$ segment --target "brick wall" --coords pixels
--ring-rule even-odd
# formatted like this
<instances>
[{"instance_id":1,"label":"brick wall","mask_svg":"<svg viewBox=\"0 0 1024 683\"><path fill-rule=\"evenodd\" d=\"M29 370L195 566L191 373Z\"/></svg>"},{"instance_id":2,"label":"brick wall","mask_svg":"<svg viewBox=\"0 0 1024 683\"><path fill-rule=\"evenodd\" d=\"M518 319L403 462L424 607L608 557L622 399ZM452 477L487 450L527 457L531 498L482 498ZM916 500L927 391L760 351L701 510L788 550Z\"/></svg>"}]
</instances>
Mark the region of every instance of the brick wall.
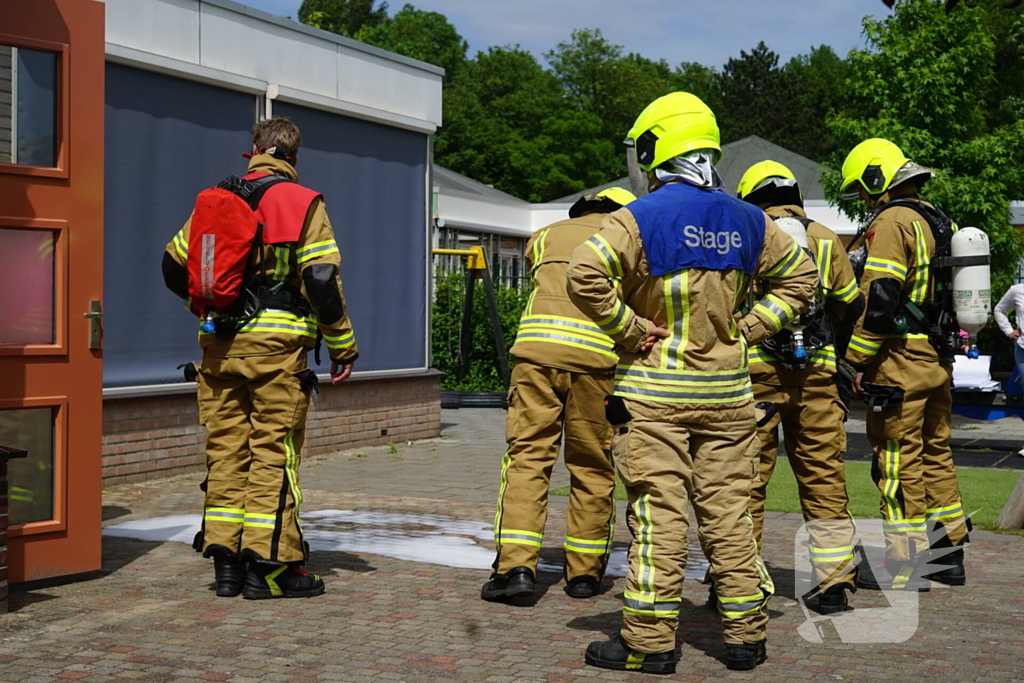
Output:
<instances>
[{"instance_id":1,"label":"brick wall","mask_svg":"<svg viewBox=\"0 0 1024 683\"><path fill-rule=\"evenodd\" d=\"M8 501L7 461L5 457L0 456L0 615L8 612L8 586L7 577L8 573L7 562L8 553L7 549Z\"/></svg>"},{"instance_id":2,"label":"brick wall","mask_svg":"<svg viewBox=\"0 0 1024 683\"><path fill-rule=\"evenodd\" d=\"M440 430L440 380L443 373L431 372L385 378L355 378L337 387L324 384L319 398L312 405L308 416L304 455L319 455L342 449L439 436ZM198 412L194 393L172 395L124 398L107 398L104 403L103 452L103 480L105 485L139 481L204 469L205 463L205 429L198 425Z\"/></svg>"}]
</instances>

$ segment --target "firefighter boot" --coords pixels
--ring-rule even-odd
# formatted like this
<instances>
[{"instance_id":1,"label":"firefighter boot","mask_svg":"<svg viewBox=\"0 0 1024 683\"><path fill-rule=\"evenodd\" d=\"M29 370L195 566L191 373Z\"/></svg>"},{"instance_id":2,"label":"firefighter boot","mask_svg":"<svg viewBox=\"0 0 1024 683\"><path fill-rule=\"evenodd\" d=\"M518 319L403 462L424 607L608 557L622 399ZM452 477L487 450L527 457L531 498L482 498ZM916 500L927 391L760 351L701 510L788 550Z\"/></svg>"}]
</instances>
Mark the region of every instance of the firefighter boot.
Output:
<instances>
[{"instance_id":1,"label":"firefighter boot","mask_svg":"<svg viewBox=\"0 0 1024 683\"><path fill-rule=\"evenodd\" d=\"M595 577L586 575L575 577L566 584L564 591L569 597L577 599L584 599L593 597L597 591L599 583Z\"/></svg>"},{"instance_id":2,"label":"firefighter boot","mask_svg":"<svg viewBox=\"0 0 1024 683\"><path fill-rule=\"evenodd\" d=\"M204 555L214 559L216 593L217 597L237 597L242 591L246 576L246 570L245 561L235 553L220 545L212 545Z\"/></svg>"},{"instance_id":3,"label":"firefighter boot","mask_svg":"<svg viewBox=\"0 0 1024 683\"><path fill-rule=\"evenodd\" d=\"M846 593L846 589L850 587L845 584L837 584L830 587L818 595L818 612L823 615L827 615L841 613L852 610L848 605L848 599Z\"/></svg>"},{"instance_id":4,"label":"firefighter boot","mask_svg":"<svg viewBox=\"0 0 1024 683\"><path fill-rule=\"evenodd\" d=\"M766 661L766 639L753 643L726 643L727 656L726 665L729 670L750 670Z\"/></svg>"},{"instance_id":5,"label":"firefighter boot","mask_svg":"<svg viewBox=\"0 0 1024 683\"><path fill-rule=\"evenodd\" d=\"M322 595L325 591L325 584L319 576L309 574L299 565L252 561L246 579L243 597L251 600L281 598L307 598Z\"/></svg>"},{"instance_id":6,"label":"firefighter boot","mask_svg":"<svg viewBox=\"0 0 1024 683\"><path fill-rule=\"evenodd\" d=\"M615 636L607 641L596 641L589 644L585 654L585 662L589 665L606 669L632 671L651 674L675 674L677 659L673 650L660 653L643 653L632 650L623 639L620 633Z\"/></svg>"},{"instance_id":7,"label":"firefighter boot","mask_svg":"<svg viewBox=\"0 0 1024 683\"><path fill-rule=\"evenodd\" d=\"M944 549L932 550L932 554L943 553L929 565L941 569L939 571L929 574L924 578L951 586L963 586L966 582L966 576L963 561L964 555L962 547L955 550Z\"/></svg>"},{"instance_id":8,"label":"firefighter boot","mask_svg":"<svg viewBox=\"0 0 1024 683\"><path fill-rule=\"evenodd\" d=\"M890 572L884 563L872 567L864 554L864 558L858 566L856 583L857 587L872 590L902 590L924 592L930 591L931 585L929 580L918 573L913 563L904 563L898 572L894 575Z\"/></svg>"},{"instance_id":9,"label":"firefighter boot","mask_svg":"<svg viewBox=\"0 0 1024 683\"><path fill-rule=\"evenodd\" d=\"M481 598L490 601L501 601L509 599L524 598L533 595L535 587L534 572L527 567L517 567L505 574L493 574L487 583L483 587L481 591Z\"/></svg>"}]
</instances>

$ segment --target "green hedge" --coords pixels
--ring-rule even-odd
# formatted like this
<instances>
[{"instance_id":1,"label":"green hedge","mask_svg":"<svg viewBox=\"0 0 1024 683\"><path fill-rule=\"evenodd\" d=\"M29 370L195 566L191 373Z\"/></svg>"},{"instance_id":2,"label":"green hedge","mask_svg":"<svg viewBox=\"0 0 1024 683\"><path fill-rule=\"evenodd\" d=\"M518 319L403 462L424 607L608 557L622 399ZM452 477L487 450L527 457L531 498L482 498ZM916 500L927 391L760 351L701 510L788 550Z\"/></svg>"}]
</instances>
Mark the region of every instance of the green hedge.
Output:
<instances>
[{"instance_id":1,"label":"green hedge","mask_svg":"<svg viewBox=\"0 0 1024 683\"><path fill-rule=\"evenodd\" d=\"M472 339L468 370L461 384L457 379L460 339L466 280L464 273L438 274L436 281L432 320L432 345L433 367L450 374L442 381L442 389L458 391L504 391L500 373L484 286L478 279L476 284L472 320ZM518 330L519 321L530 295L530 288L511 288L496 286L495 291L504 337L506 354L513 343Z\"/></svg>"}]
</instances>

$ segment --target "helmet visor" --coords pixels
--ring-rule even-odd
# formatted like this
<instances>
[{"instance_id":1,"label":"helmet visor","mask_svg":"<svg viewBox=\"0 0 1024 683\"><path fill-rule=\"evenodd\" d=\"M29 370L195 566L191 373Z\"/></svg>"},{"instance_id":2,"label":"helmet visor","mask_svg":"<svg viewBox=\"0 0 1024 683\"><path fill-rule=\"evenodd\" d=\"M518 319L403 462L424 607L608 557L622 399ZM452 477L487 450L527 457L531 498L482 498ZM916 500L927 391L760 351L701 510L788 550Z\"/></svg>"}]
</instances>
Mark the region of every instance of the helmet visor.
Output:
<instances>
[{"instance_id":1,"label":"helmet visor","mask_svg":"<svg viewBox=\"0 0 1024 683\"><path fill-rule=\"evenodd\" d=\"M854 180L842 187L840 191L840 198L847 200L859 198L861 185L859 180Z\"/></svg>"}]
</instances>

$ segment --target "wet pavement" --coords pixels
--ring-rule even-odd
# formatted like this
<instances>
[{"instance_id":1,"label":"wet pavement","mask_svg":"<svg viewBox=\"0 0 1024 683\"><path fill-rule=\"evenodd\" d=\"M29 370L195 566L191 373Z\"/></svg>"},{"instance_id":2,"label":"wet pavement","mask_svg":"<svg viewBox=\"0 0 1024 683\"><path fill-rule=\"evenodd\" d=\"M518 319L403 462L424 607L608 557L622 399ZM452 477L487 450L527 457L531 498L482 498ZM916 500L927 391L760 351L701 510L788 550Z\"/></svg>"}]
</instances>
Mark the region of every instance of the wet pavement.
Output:
<instances>
[{"instance_id":1,"label":"wet pavement","mask_svg":"<svg viewBox=\"0 0 1024 683\"><path fill-rule=\"evenodd\" d=\"M212 567L188 547L201 507L198 474L106 490L103 504L108 536L104 536L104 570L87 582L14 586L10 614L0 617L0 681L294 681L407 681L564 682L585 680L644 681L649 677L584 668L582 654L587 642L614 634L620 619L623 557L630 539L622 523L617 526L611 578L593 600L570 600L562 591L560 543L564 530L566 497L552 497L537 600L523 607L486 603L477 598L493 548L489 535L503 443L503 412L499 410L444 411L444 438L358 450L313 459L303 465L304 515L313 549L310 567L327 581L327 595L309 600L248 601L215 597L211 589ZM692 578L702 570L697 552L691 554L678 639L681 661L673 680L697 682L726 679L767 681L1022 680L1024 653L1024 598L1020 594L1024 547L1021 537L977 532L968 554L969 585L959 588L937 586L911 603L862 590L851 598L862 614L877 614L880 632L888 615L912 616L904 642L855 643L841 622L813 620L799 601L795 544L801 521L797 514L767 513L765 550L778 591L771 603L768 662L753 674L729 673L720 660L724 655L717 615L703 607L707 589ZM975 440L1024 443L1024 422L1017 423L960 431ZM557 466L553 486L569 483L563 467ZM857 415L851 419L851 440L857 440Z\"/></svg>"}]
</instances>

